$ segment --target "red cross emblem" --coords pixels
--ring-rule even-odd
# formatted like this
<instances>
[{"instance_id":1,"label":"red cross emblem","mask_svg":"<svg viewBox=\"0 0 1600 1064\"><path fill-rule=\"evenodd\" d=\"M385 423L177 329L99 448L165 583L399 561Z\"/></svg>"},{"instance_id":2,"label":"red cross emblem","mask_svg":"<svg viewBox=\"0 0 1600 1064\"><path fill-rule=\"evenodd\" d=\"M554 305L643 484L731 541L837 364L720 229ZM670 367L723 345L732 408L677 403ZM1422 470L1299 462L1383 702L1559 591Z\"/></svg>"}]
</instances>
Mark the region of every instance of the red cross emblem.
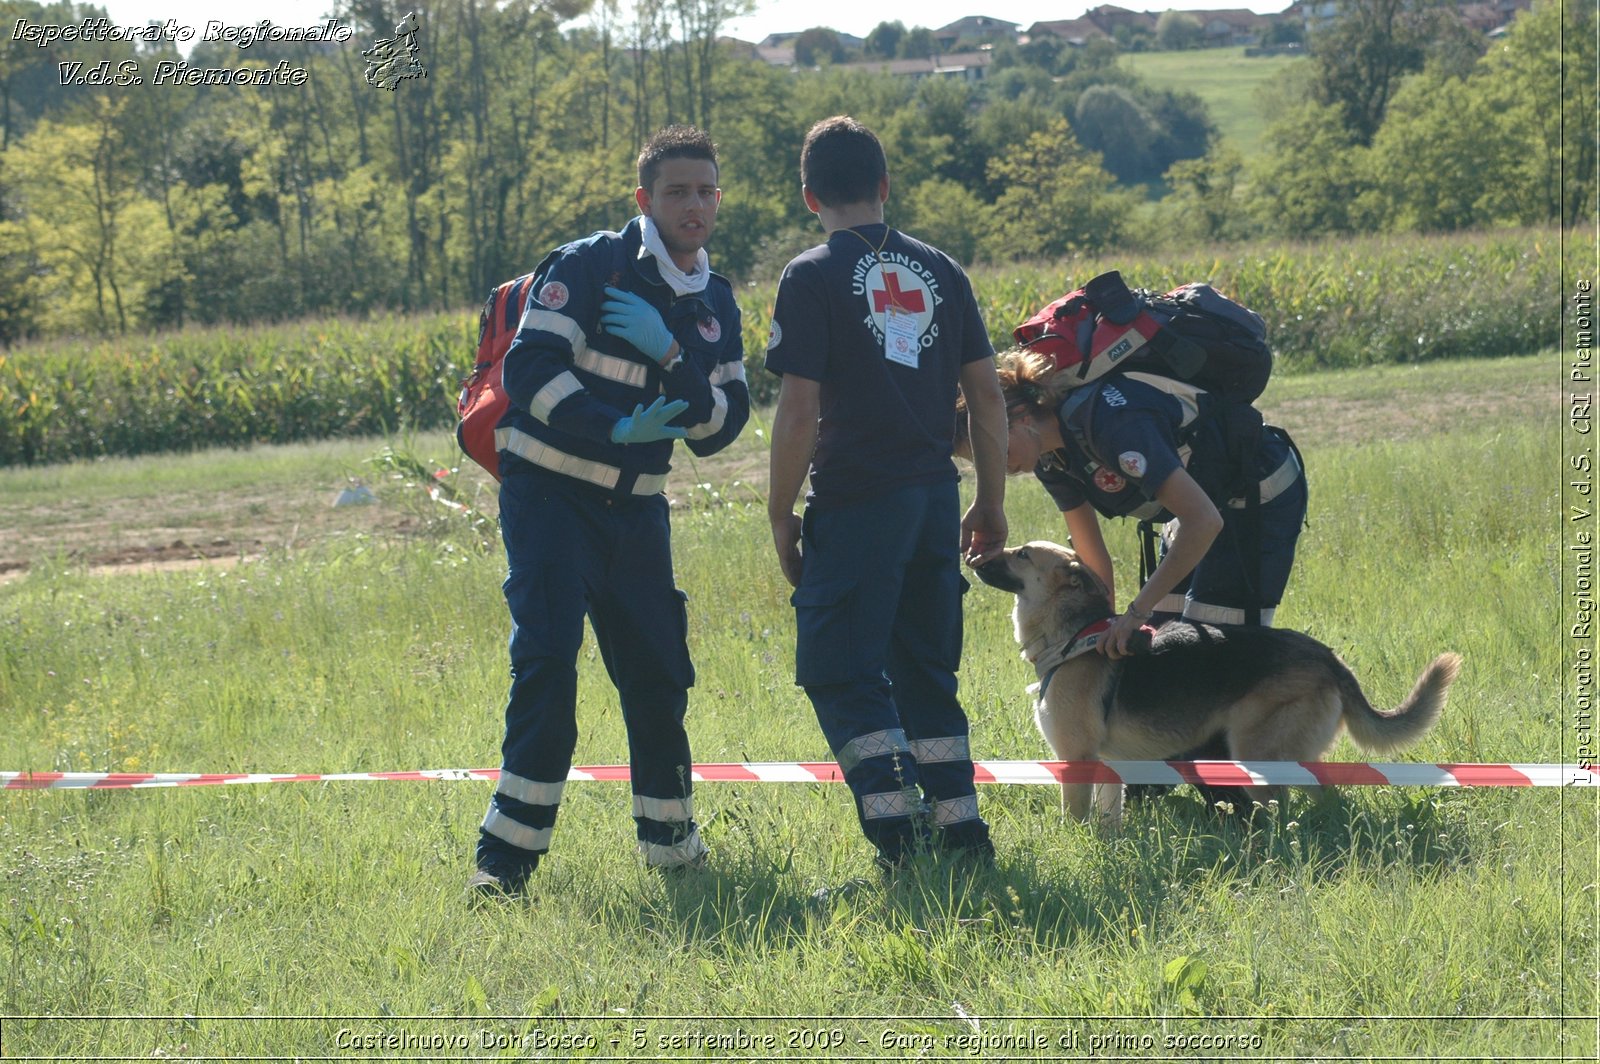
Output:
<instances>
[{"instance_id":1,"label":"red cross emblem","mask_svg":"<svg viewBox=\"0 0 1600 1064\"><path fill-rule=\"evenodd\" d=\"M888 305L892 305L903 310L921 313L925 311L925 303L921 290L905 292L900 289L897 275L885 269L882 273L885 289L871 291L874 313L882 313Z\"/></svg>"},{"instance_id":2,"label":"red cross emblem","mask_svg":"<svg viewBox=\"0 0 1600 1064\"><path fill-rule=\"evenodd\" d=\"M1114 494L1122 492L1127 486L1127 481L1115 472L1103 467L1096 470L1093 476L1094 485L1106 494Z\"/></svg>"}]
</instances>

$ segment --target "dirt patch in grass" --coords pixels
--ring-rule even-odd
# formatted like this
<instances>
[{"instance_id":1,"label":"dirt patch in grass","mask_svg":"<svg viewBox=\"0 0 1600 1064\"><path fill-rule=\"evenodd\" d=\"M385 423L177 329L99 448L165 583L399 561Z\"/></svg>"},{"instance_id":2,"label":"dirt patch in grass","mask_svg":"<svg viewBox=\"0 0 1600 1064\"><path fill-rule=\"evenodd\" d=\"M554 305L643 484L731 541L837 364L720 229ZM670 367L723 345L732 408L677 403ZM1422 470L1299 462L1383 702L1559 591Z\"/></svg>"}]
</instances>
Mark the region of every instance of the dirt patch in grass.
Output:
<instances>
[{"instance_id":1,"label":"dirt patch in grass","mask_svg":"<svg viewBox=\"0 0 1600 1064\"><path fill-rule=\"evenodd\" d=\"M274 551L289 551L338 537L368 536L397 539L416 534L423 523L410 506L401 511L382 499L365 505L334 506L338 491L316 486L276 491L264 506L260 486L246 483L201 493L159 496L137 494L87 503L66 501L22 507L0 517L0 582L12 580L39 564L55 563L98 572L181 569L253 559Z\"/></svg>"},{"instance_id":2,"label":"dirt patch in grass","mask_svg":"<svg viewBox=\"0 0 1600 1064\"><path fill-rule=\"evenodd\" d=\"M1269 394L1260 405L1268 421L1288 429L1301 447L1320 448L1377 441L1399 441L1471 431L1490 421L1519 417L1549 417L1551 410L1559 410L1563 399L1558 381L1523 380L1507 382L1505 387L1493 390L1477 388L1460 391L1413 389L1389 394L1275 397Z\"/></svg>"}]
</instances>

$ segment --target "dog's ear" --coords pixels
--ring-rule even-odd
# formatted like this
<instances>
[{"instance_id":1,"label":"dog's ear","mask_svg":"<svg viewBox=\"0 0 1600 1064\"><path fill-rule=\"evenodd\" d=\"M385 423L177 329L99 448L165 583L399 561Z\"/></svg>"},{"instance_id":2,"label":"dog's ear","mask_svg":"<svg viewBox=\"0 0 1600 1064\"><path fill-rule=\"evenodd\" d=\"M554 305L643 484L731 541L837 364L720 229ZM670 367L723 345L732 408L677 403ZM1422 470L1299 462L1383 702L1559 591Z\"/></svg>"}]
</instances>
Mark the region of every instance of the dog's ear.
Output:
<instances>
[{"instance_id":1,"label":"dog's ear","mask_svg":"<svg viewBox=\"0 0 1600 1064\"><path fill-rule=\"evenodd\" d=\"M1067 567L1071 577L1064 581L1065 586L1084 589L1090 593L1109 599L1109 593L1103 582L1093 570L1080 561L1074 558Z\"/></svg>"},{"instance_id":2,"label":"dog's ear","mask_svg":"<svg viewBox=\"0 0 1600 1064\"><path fill-rule=\"evenodd\" d=\"M1054 568L1050 575L1050 584L1054 590L1071 589L1078 589L1084 586L1085 578L1093 579L1093 574L1088 571L1086 567L1074 559L1067 559L1065 563Z\"/></svg>"}]
</instances>

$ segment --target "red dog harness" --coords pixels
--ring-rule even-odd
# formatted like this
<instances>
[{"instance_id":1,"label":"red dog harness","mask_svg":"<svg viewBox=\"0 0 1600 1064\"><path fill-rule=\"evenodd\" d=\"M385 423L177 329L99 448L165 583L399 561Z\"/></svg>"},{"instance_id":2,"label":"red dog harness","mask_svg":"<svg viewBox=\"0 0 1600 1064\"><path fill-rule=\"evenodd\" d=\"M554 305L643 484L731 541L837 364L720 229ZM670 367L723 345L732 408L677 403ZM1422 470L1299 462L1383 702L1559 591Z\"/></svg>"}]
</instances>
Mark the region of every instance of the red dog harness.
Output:
<instances>
[{"instance_id":1,"label":"red dog harness","mask_svg":"<svg viewBox=\"0 0 1600 1064\"><path fill-rule=\"evenodd\" d=\"M1025 649L1023 656L1034 666L1039 682L1027 689L1038 698L1042 699L1054 674L1059 667L1070 660L1096 650L1102 637L1112 626L1114 618L1109 617L1092 623L1081 630L1056 650L1039 653L1031 642ZM1149 625L1141 625L1139 630L1150 636L1155 635L1155 629Z\"/></svg>"}]
</instances>

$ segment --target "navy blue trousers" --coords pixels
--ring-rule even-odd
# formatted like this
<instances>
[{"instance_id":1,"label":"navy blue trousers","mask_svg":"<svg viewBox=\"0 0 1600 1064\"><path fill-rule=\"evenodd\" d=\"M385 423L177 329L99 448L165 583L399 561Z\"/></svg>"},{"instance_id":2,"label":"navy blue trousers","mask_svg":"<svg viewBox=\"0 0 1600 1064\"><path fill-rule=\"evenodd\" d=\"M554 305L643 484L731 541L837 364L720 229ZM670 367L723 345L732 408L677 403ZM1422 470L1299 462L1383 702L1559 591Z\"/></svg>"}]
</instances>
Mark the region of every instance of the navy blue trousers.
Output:
<instances>
[{"instance_id":1,"label":"navy blue trousers","mask_svg":"<svg viewBox=\"0 0 1600 1064\"><path fill-rule=\"evenodd\" d=\"M618 500L575 480L520 464L505 471L500 493L500 525L509 565L504 591L513 624L510 640L511 684L505 715L501 777L480 830L477 866L514 877L528 874L547 850L577 740L576 708L577 664L587 614L605 666L618 693L629 742L634 814L639 848L652 866L693 862L705 852L693 816L690 748L683 722L694 675L687 649L686 599L673 580L667 500L661 495Z\"/></svg>"},{"instance_id":2,"label":"navy blue trousers","mask_svg":"<svg viewBox=\"0 0 1600 1064\"><path fill-rule=\"evenodd\" d=\"M1200 563L1155 607L1156 623L1182 616L1193 622L1215 624L1247 624L1247 610L1253 603L1261 608L1261 624L1271 625L1276 606L1282 601L1294 562L1299 534L1304 526L1308 503L1307 478L1285 433L1268 425L1262 442L1261 463L1276 472L1288 462L1295 473L1293 481L1277 488L1274 495L1260 505L1258 537L1252 544L1251 518L1241 499L1219 503L1224 525ZM1161 530L1160 555L1164 559L1180 524L1174 519Z\"/></svg>"},{"instance_id":3,"label":"navy blue trousers","mask_svg":"<svg viewBox=\"0 0 1600 1064\"><path fill-rule=\"evenodd\" d=\"M803 577L792 597L797 623L796 680L805 690L854 797L860 825L883 859L894 864L925 845L991 851L988 826L978 815L967 718L957 698L957 673L962 647L962 596L968 584L959 570L959 501L956 483L907 487L847 507L807 508L802 526Z\"/></svg>"}]
</instances>

